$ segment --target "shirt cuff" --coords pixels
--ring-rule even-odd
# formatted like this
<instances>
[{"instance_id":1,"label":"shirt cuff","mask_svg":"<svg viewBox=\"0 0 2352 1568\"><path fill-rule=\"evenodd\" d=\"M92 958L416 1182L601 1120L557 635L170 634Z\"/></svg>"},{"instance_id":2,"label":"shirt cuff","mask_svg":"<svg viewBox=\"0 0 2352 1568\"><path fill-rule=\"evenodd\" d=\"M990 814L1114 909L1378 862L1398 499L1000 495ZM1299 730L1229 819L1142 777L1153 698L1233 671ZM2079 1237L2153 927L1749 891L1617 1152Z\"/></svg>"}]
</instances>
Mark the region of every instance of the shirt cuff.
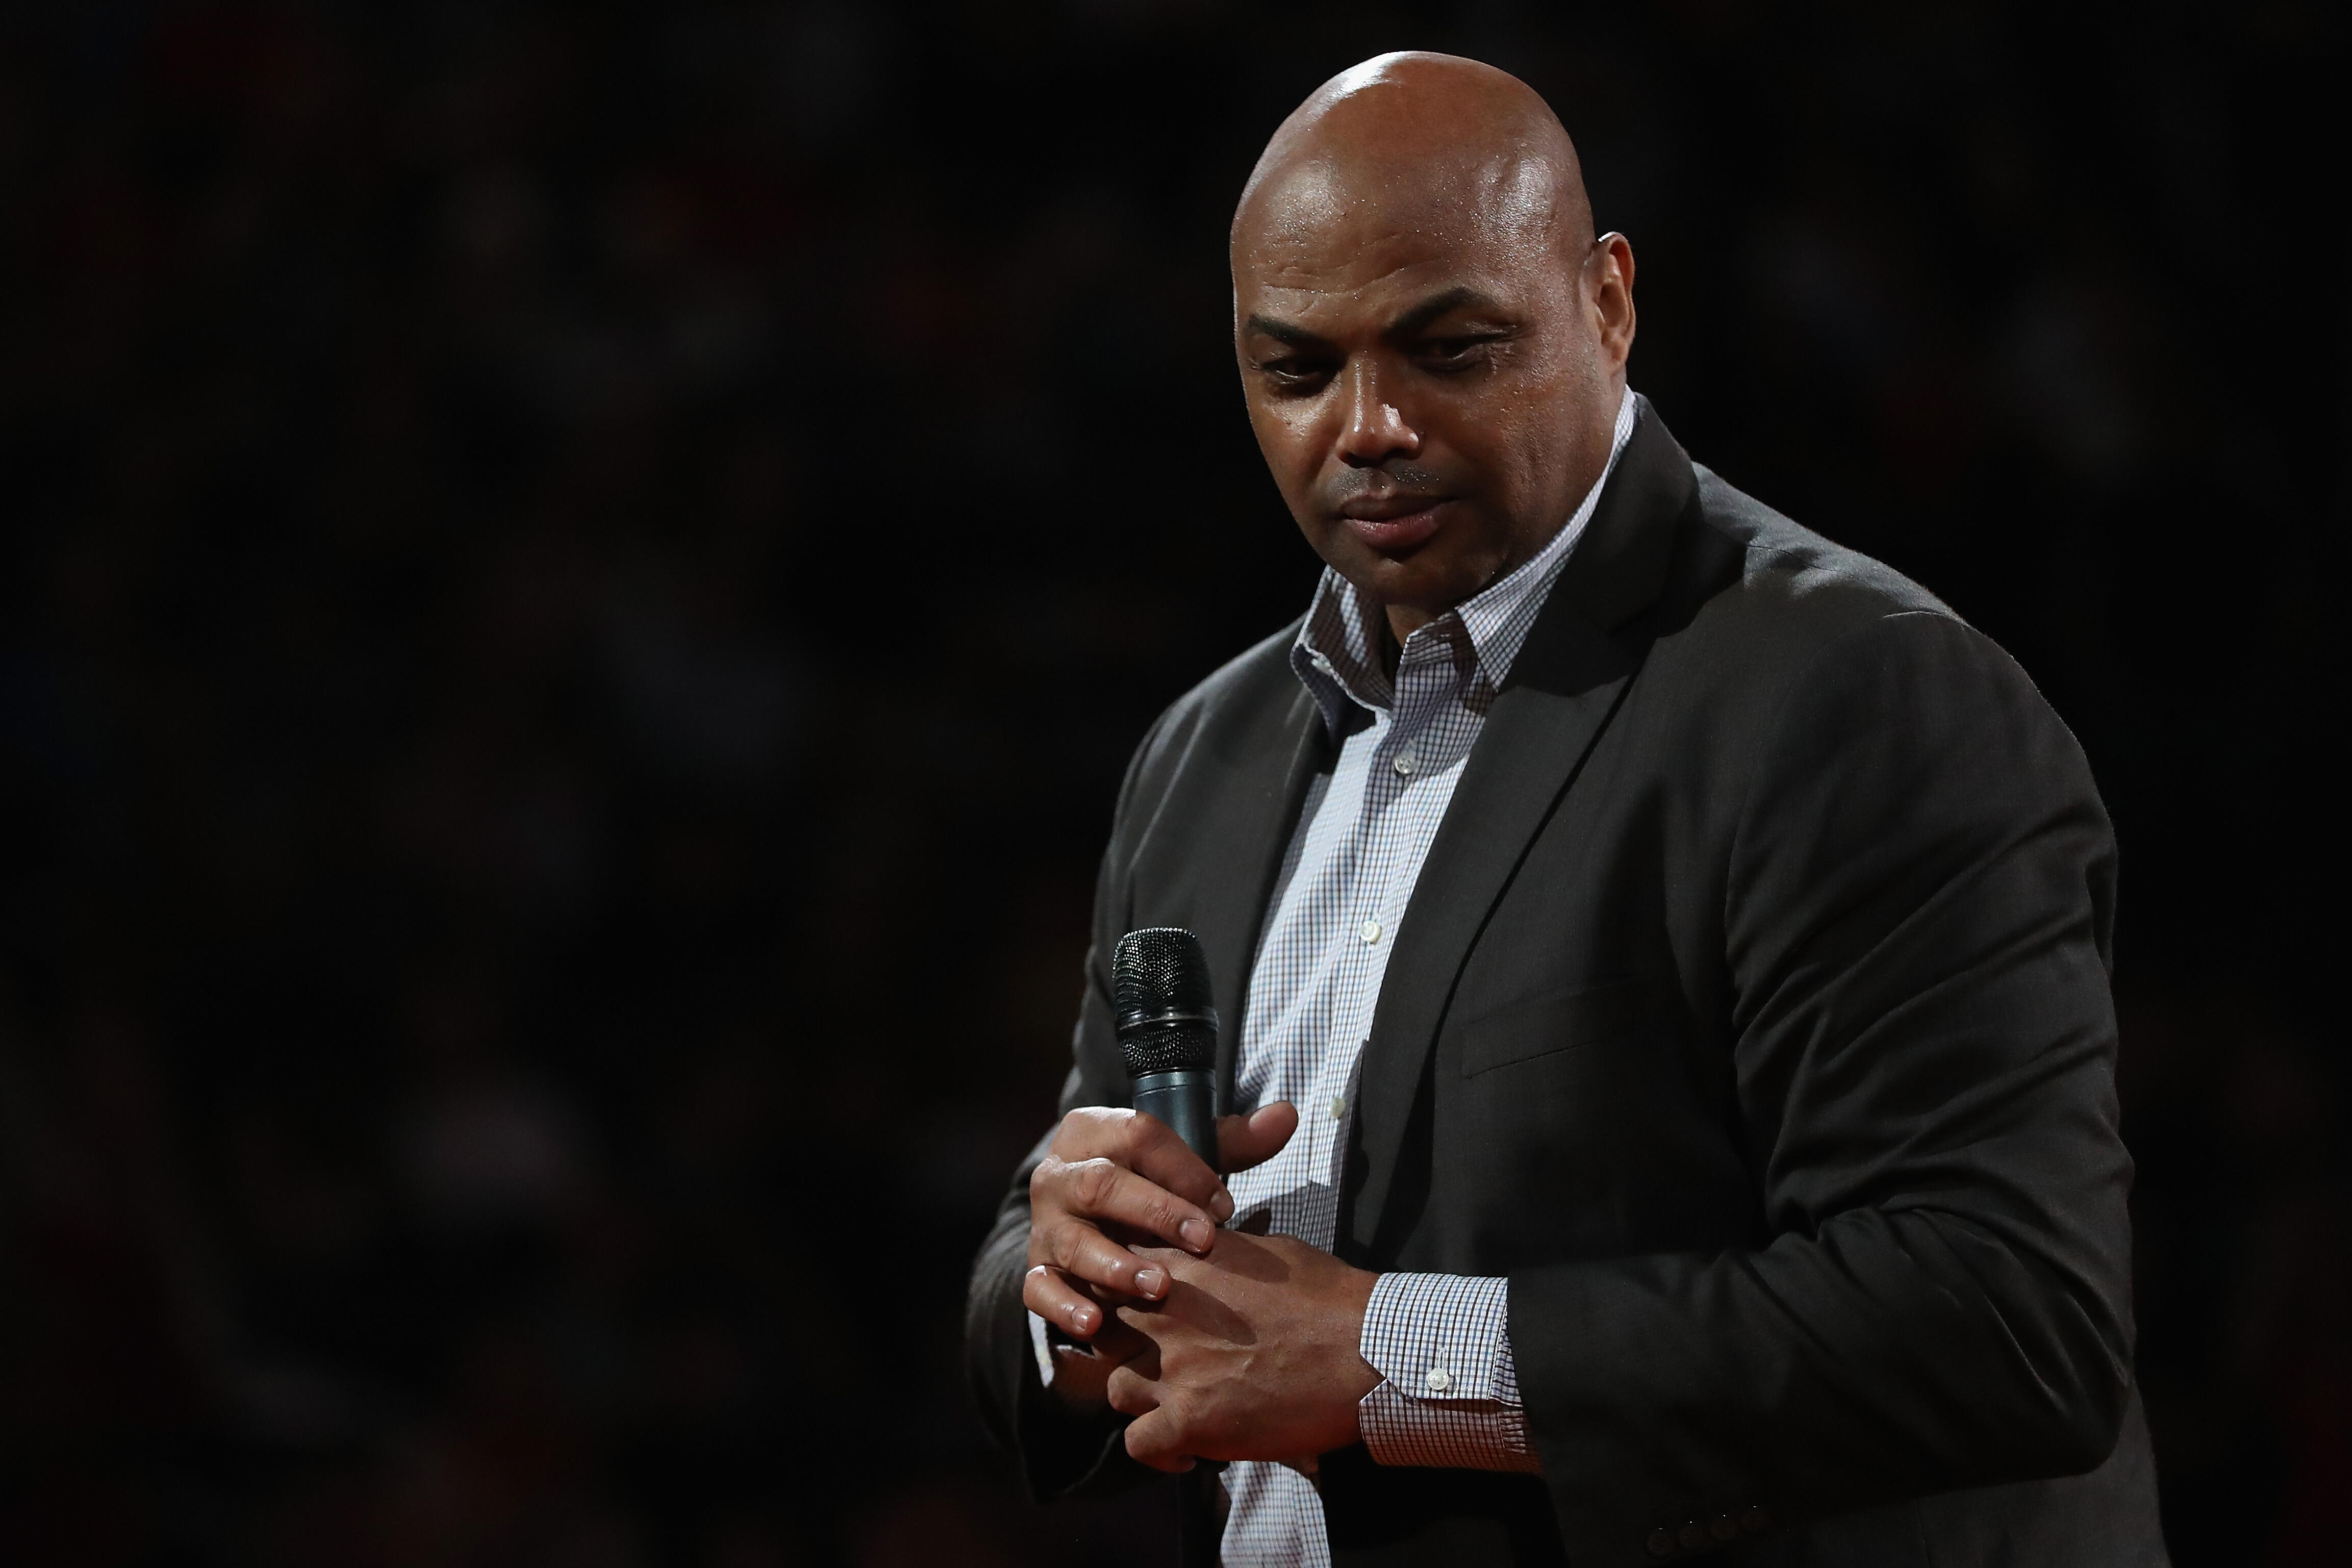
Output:
<instances>
[{"instance_id":1,"label":"shirt cuff","mask_svg":"<svg viewBox=\"0 0 2352 1568\"><path fill-rule=\"evenodd\" d=\"M1054 1363L1052 1352L1046 1335L1046 1324L1041 1317L1033 1311L1024 1313L1040 1380L1041 1386L1051 1388L1054 1378Z\"/></svg>"},{"instance_id":2,"label":"shirt cuff","mask_svg":"<svg viewBox=\"0 0 2352 1568\"><path fill-rule=\"evenodd\" d=\"M1530 1447L1508 1334L1507 1279L1435 1274L1390 1273L1380 1277L1367 1309L1359 1352L1386 1380L1360 1403L1360 1433L1376 1464L1538 1472L1540 1466Z\"/></svg>"}]
</instances>

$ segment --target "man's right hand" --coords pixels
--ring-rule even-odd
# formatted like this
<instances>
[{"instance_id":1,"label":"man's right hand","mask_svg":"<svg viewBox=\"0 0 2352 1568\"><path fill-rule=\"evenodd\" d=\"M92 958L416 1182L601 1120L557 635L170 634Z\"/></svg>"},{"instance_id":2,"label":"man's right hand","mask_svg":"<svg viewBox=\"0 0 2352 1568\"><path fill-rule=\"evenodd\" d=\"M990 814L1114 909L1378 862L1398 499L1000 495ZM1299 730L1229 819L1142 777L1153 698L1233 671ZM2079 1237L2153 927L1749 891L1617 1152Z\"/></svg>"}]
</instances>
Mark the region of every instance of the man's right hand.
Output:
<instances>
[{"instance_id":1,"label":"man's right hand","mask_svg":"<svg viewBox=\"0 0 2352 1568\"><path fill-rule=\"evenodd\" d=\"M1032 1226L1023 1301L1029 1310L1076 1340L1092 1342L1111 1320L1104 1303L1161 1300L1171 1288L1167 1269L1139 1258L1124 1243L1170 1245L1203 1257L1211 1250L1217 1226L1234 1211L1223 1182L1166 1125L1148 1114L1111 1108L1081 1108L1066 1114L1031 1180ZM1219 1163L1226 1172L1244 1170L1274 1156L1296 1131L1299 1117L1289 1102L1277 1102L1218 1122Z\"/></svg>"}]
</instances>

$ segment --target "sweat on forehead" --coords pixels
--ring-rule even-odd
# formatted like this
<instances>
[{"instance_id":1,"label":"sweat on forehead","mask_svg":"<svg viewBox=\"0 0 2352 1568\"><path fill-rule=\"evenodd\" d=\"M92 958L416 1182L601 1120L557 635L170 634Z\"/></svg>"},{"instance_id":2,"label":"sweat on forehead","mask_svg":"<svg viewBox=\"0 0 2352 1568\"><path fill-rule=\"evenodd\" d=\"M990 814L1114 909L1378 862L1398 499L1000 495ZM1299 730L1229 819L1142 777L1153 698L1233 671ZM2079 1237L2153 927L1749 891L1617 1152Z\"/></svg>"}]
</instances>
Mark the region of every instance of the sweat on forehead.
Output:
<instances>
[{"instance_id":1,"label":"sweat on forehead","mask_svg":"<svg viewBox=\"0 0 2352 1568\"><path fill-rule=\"evenodd\" d=\"M1580 247L1591 239L1592 226L1574 147L1542 97L1508 74L1479 62L1444 55L1401 52L1367 60L1325 83L1283 122L1255 168L1236 210L1233 237L1237 253L1246 242L1304 240L1352 216L1376 215L1384 221L1497 223L1515 228L1534 221L1556 227L1561 238Z\"/></svg>"}]
</instances>

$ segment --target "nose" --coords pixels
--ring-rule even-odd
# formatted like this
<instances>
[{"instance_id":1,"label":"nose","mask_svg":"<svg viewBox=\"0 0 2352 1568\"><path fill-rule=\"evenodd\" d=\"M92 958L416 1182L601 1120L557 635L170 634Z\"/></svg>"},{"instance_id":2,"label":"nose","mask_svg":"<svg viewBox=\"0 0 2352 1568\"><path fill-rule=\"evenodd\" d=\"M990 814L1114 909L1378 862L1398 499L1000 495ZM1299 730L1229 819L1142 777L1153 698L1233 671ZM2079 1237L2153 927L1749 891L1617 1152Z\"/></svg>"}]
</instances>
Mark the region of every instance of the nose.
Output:
<instances>
[{"instance_id":1,"label":"nose","mask_svg":"<svg viewBox=\"0 0 2352 1568\"><path fill-rule=\"evenodd\" d=\"M1375 468L1393 458L1409 458L1417 454L1421 438L1394 405L1385 401L1375 366L1360 359L1349 369L1346 421L1338 444L1339 456L1351 468Z\"/></svg>"}]
</instances>

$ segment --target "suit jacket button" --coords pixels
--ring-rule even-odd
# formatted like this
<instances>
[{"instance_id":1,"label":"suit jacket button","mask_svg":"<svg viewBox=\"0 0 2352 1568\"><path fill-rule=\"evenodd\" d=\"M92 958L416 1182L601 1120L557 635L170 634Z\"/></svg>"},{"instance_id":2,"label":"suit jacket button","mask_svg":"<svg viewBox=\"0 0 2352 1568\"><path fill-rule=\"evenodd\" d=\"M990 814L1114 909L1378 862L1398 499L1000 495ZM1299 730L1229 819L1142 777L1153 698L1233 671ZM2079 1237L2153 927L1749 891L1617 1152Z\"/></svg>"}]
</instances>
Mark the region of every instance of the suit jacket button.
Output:
<instances>
[{"instance_id":1,"label":"suit jacket button","mask_svg":"<svg viewBox=\"0 0 2352 1568\"><path fill-rule=\"evenodd\" d=\"M1654 1557L1662 1559L1672 1555L1675 1550L1675 1538L1673 1532L1662 1528L1653 1531L1647 1538L1645 1543L1647 1552Z\"/></svg>"},{"instance_id":2,"label":"suit jacket button","mask_svg":"<svg viewBox=\"0 0 2352 1568\"><path fill-rule=\"evenodd\" d=\"M1769 1517L1766 1510L1759 1506L1748 1508L1740 1516L1739 1522L1742 1529L1751 1533L1759 1533L1770 1528Z\"/></svg>"},{"instance_id":3,"label":"suit jacket button","mask_svg":"<svg viewBox=\"0 0 2352 1568\"><path fill-rule=\"evenodd\" d=\"M1706 1529L1694 1521L1681 1527L1678 1535L1680 1545L1686 1550L1696 1550L1706 1542L1708 1538Z\"/></svg>"},{"instance_id":4,"label":"suit jacket button","mask_svg":"<svg viewBox=\"0 0 2352 1568\"><path fill-rule=\"evenodd\" d=\"M1727 1542L1737 1538L1739 1532L1739 1525L1729 1514L1717 1518L1709 1526L1709 1533L1716 1542Z\"/></svg>"}]
</instances>

